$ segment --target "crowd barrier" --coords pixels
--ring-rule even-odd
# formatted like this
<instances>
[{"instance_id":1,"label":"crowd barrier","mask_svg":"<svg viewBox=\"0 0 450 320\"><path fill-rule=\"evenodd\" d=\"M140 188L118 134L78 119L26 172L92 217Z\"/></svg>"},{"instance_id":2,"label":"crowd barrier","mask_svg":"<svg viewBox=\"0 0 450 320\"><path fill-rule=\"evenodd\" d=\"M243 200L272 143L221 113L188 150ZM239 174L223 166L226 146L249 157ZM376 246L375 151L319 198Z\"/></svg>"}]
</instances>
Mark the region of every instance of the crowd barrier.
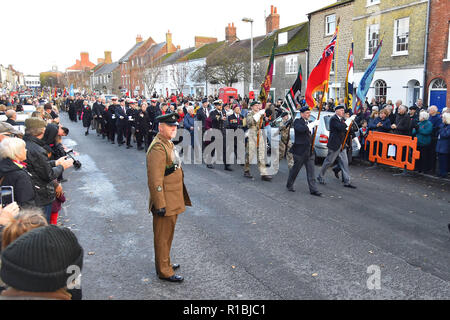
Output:
<instances>
[{"instance_id":1,"label":"crowd barrier","mask_svg":"<svg viewBox=\"0 0 450 320\"><path fill-rule=\"evenodd\" d=\"M385 133L380 132L370 131L366 139L366 149L369 142L369 161L409 170L412 171L415 167L415 163L420 157L420 153L417 149L417 138L408 136Z\"/></svg>"}]
</instances>

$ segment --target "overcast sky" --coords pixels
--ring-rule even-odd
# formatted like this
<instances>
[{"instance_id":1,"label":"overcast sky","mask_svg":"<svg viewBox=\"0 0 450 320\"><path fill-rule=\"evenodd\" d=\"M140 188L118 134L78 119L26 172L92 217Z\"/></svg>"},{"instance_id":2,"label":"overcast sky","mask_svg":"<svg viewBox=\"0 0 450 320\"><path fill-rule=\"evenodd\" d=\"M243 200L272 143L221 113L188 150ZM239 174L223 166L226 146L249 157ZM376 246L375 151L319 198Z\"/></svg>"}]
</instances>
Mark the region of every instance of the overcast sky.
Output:
<instances>
[{"instance_id":1,"label":"overcast sky","mask_svg":"<svg viewBox=\"0 0 450 320\"><path fill-rule=\"evenodd\" d=\"M194 46L194 36L216 37L220 41L225 39L225 28L228 23L235 22L238 38L243 39L250 38L250 24L241 21L244 16L254 19L254 36L265 35L265 14L270 15L270 5L276 6L280 17L280 28L307 21L306 14L337 1L331 0L230 0L223 1L211 0L192 0L188 1L172 0L78 0L74 1L62 0L2 0L0 6L2 13L2 23L0 61L4 66L11 64L18 70L27 74L36 74L40 72L50 70L52 65L57 65L61 72L74 64L76 59L80 59L80 52L85 51L89 52L91 61L96 64L98 58L103 58L105 51L112 51L113 62L119 59L134 45L137 34L141 34L145 41L150 35L156 42L164 42L166 33L169 29L173 36L173 43L185 48Z\"/></svg>"}]
</instances>

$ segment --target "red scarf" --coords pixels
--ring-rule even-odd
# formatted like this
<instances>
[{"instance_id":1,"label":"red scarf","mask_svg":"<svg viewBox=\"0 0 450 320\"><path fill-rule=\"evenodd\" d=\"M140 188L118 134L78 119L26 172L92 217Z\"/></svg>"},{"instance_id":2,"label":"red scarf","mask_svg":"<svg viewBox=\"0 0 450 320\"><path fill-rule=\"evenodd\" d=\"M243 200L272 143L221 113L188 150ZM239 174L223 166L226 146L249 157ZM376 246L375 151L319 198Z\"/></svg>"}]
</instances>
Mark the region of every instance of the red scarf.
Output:
<instances>
[{"instance_id":1,"label":"red scarf","mask_svg":"<svg viewBox=\"0 0 450 320\"><path fill-rule=\"evenodd\" d=\"M16 160L11 160L20 167L22 168L23 167L27 168L25 167L27 167L27 163Z\"/></svg>"}]
</instances>

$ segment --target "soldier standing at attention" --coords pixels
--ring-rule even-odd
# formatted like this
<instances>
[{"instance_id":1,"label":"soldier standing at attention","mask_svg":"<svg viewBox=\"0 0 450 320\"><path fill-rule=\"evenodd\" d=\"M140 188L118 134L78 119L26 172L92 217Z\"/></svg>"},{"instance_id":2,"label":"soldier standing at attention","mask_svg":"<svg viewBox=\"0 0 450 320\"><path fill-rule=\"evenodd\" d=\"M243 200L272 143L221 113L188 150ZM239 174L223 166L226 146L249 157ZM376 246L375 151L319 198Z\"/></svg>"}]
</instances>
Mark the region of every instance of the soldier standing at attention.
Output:
<instances>
[{"instance_id":1,"label":"soldier standing at attention","mask_svg":"<svg viewBox=\"0 0 450 320\"><path fill-rule=\"evenodd\" d=\"M178 264L171 264L170 257L171 246L178 214L185 212L185 206L191 206L191 202L183 181L184 176L180 159L171 140L176 137L179 115L172 113L157 117L159 132L152 142L147 152L147 164L148 184L150 195L149 210L153 215L154 249L155 255L155 266L157 274L160 279L172 282L180 282L185 279L181 276L177 275L173 272L181 266Z\"/></svg>"}]
</instances>

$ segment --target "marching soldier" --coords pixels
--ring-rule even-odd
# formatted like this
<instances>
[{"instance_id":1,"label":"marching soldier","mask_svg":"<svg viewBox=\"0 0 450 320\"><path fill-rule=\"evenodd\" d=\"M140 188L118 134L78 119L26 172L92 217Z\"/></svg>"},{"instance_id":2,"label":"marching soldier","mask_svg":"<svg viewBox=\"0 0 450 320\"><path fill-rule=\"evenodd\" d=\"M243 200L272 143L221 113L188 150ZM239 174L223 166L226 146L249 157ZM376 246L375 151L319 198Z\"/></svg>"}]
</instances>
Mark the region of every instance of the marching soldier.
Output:
<instances>
[{"instance_id":1,"label":"marching soldier","mask_svg":"<svg viewBox=\"0 0 450 320\"><path fill-rule=\"evenodd\" d=\"M311 131L319 125L319 119L311 123L308 123L311 113L309 107L303 107L300 111L301 117L295 120L293 124L295 135L295 140L293 145L289 152L293 154L294 160L294 166L290 169L288 181L286 187L290 191L295 193L294 184L299 172L304 164L305 166L307 174L307 179L311 195L317 196L321 197L321 193L317 190L314 171L314 163L315 155L312 151L312 139Z\"/></svg>"},{"instance_id":2,"label":"marching soldier","mask_svg":"<svg viewBox=\"0 0 450 320\"><path fill-rule=\"evenodd\" d=\"M228 129L231 129L235 131L239 129L243 129L243 121L244 117L242 117L241 112L240 106L235 104L233 112L229 117L228 115ZM234 154L237 160L239 158L237 152L238 141L238 137L236 135L234 138Z\"/></svg>"},{"instance_id":3,"label":"marching soldier","mask_svg":"<svg viewBox=\"0 0 450 320\"><path fill-rule=\"evenodd\" d=\"M117 133L117 139L118 145L119 147L123 145L124 141L124 137L126 134L126 130L128 121L127 116L127 112L124 99L120 99L120 105L115 108L116 125Z\"/></svg>"},{"instance_id":4,"label":"marching soldier","mask_svg":"<svg viewBox=\"0 0 450 320\"><path fill-rule=\"evenodd\" d=\"M150 121L149 116L146 110L148 106L146 102L142 102L141 109L136 115L136 134L137 150L143 150L142 144L143 140L145 145L145 150L148 150L150 143L150 138L153 124Z\"/></svg>"},{"instance_id":5,"label":"marching soldier","mask_svg":"<svg viewBox=\"0 0 450 320\"><path fill-rule=\"evenodd\" d=\"M117 97L113 97L112 99L111 97L112 103L108 108L107 113L107 118L109 135L109 139L111 142L111 144L115 144L116 130L116 108L120 107L117 101L118 101Z\"/></svg>"},{"instance_id":6,"label":"marching soldier","mask_svg":"<svg viewBox=\"0 0 450 320\"><path fill-rule=\"evenodd\" d=\"M223 154L224 170L229 171L233 171L229 164L227 164L226 141L226 133L227 121L227 117L223 109L223 101L219 99L213 102L215 109L210 112L211 124L212 128L221 131L222 135L223 143L223 151L222 149ZM206 166L209 168L214 168L210 163Z\"/></svg>"},{"instance_id":7,"label":"marching soldier","mask_svg":"<svg viewBox=\"0 0 450 320\"><path fill-rule=\"evenodd\" d=\"M346 148L342 149L342 145L346 136L348 125L349 127L351 123L356 117L356 115L352 116L346 121L344 117L345 111L343 105L340 105L335 108L335 115L330 118L330 137L327 144L328 150L328 154L323 164L317 179L320 184L325 184L324 176L327 170L334 162L337 158L340 169L341 168L343 177L344 187L355 189L356 187L351 184L348 163L347 152Z\"/></svg>"},{"instance_id":8,"label":"marching soldier","mask_svg":"<svg viewBox=\"0 0 450 320\"><path fill-rule=\"evenodd\" d=\"M192 205L183 180L184 175L181 166L181 161L171 140L176 136L179 116L178 114L172 113L157 117L159 131L150 146L147 152L147 164L148 184L150 195L149 210L153 215L154 249L155 255L155 266L157 274L160 279L172 282L180 282L185 279L181 276L175 274L174 270L178 269L180 265L171 263L170 256L171 246L178 214L185 212L185 207Z\"/></svg>"},{"instance_id":9,"label":"marching soldier","mask_svg":"<svg viewBox=\"0 0 450 320\"><path fill-rule=\"evenodd\" d=\"M267 181L271 181L272 177L268 175L266 166L265 162L266 144L266 138L263 133L263 131L260 127L260 121L265 119L261 119L265 114L265 110L261 110L261 102L253 101L250 105L251 109L246 118L246 122L248 129L248 142L246 146L246 159L244 169L244 176L249 178L253 178L250 173L250 159L252 159L256 156L260 174L262 180Z\"/></svg>"},{"instance_id":10,"label":"marching soldier","mask_svg":"<svg viewBox=\"0 0 450 320\"><path fill-rule=\"evenodd\" d=\"M127 120L126 135L126 139L127 149L131 148L132 147L131 142L131 138L133 134L133 128L135 131L135 118L137 110L136 109L136 101L134 100L130 100L129 103L129 107L126 111Z\"/></svg>"}]
</instances>

